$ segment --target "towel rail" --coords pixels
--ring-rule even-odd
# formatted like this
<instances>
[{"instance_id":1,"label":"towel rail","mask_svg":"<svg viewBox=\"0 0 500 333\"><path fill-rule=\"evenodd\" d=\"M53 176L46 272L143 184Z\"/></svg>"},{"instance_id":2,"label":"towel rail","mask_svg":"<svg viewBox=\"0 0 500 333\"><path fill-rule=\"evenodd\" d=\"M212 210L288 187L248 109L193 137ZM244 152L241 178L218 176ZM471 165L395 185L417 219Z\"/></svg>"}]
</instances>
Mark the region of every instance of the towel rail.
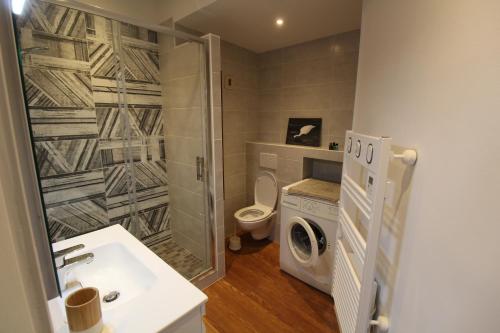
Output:
<instances>
[{"instance_id":1,"label":"towel rail","mask_svg":"<svg viewBox=\"0 0 500 333\"><path fill-rule=\"evenodd\" d=\"M366 333L371 325L377 325L380 333L389 329L389 320L383 316L374 321L371 316L376 288L375 278L376 260L383 217L383 209L386 193L387 176L389 164L392 159L399 159L407 165L414 165L417 160L417 152L413 150L406 150L401 154L394 154L391 150L392 139L388 137L375 137L347 131L339 208L340 216L340 231L337 235L335 255L334 279L331 293L335 300L335 308L342 333ZM363 238L347 208L352 207L353 203L365 221L364 225L367 229L366 238ZM365 169L364 185L360 185L352 176L359 170L354 168L356 164ZM359 261L361 271L359 277L354 268L353 259ZM344 240L349 244L349 252L342 243ZM352 205L346 205L349 201Z\"/></svg>"}]
</instances>

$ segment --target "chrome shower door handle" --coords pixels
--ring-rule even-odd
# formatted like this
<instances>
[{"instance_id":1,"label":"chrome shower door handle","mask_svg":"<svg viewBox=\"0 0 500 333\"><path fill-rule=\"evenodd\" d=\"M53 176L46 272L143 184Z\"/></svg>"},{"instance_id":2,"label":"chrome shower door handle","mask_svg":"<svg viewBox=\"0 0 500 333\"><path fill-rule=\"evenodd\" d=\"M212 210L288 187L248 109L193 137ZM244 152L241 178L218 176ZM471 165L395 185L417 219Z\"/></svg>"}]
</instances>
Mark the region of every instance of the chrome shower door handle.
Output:
<instances>
[{"instance_id":1,"label":"chrome shower door handle","mask_svg":"<svg viewBox=\"0 0 500 333\"><path fill-rule=\"evenodd\" d=\"M204 158L199 156L197 156L196 159L196 164L197 180L199 181L203 181L204 167Z\"/></svg>"}]
</instances>

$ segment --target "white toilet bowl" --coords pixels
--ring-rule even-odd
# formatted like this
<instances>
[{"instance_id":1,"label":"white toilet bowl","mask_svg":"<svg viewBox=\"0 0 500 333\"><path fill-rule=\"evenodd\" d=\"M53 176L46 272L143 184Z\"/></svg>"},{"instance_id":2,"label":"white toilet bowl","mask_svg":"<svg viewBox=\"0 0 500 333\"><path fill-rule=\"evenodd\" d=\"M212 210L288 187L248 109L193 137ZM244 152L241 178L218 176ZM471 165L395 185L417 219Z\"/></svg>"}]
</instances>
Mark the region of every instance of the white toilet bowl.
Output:
<instances>
[{"instance_id":1,"label":"white toilet bowl","mask_svg":"<svg viewBox=\"0 0 500 333\"><path fill-rule=\"evenodd\" d=\"M255 201L254 205L240 209L234 215L237 220L241 230L250 232L253 238L257 240L263 239L269 236L273 228L272 218L276 213L275 209L278 195L278 188L276 179L270 172L264 171L259 174L255 182L254 191Z\"/></svg>"}]
</instances>

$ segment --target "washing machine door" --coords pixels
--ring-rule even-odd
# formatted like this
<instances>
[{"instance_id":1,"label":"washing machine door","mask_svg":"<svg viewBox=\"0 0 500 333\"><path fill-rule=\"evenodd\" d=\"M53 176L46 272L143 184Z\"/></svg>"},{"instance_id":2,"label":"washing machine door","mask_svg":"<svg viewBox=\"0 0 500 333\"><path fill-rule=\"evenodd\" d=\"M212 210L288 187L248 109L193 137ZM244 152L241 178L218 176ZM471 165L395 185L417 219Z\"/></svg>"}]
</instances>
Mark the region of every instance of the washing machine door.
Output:
<instances>
[{"instance_id":1,"label":"washing machine door","mask_svg":"<svg viewBox=\"0 0 500 333\"><path fill-rule=\"evenodd\" d=\"M324 252L326 245L326 238L321 228L313 222L297 216L290 218L288 222L287 234L288 246L293 256L298 263L305 267L310 267L316 264L320 255Z\"/></svg>"}]
</instances>

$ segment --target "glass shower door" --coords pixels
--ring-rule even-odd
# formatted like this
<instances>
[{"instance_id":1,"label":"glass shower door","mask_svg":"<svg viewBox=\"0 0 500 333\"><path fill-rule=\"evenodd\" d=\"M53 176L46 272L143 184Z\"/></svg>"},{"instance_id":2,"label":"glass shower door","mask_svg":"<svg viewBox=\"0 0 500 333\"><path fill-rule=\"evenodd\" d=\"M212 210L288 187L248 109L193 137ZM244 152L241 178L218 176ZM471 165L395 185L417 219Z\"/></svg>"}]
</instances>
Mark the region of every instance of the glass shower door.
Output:
<instances>
[{"instance_id":1,"label":"glass shower door","mask_svg":"<svg viewBox=\"0 0 500 333\"><path fill-rule=\"evenodd\" d=\"M212 230L210 226L210 218L207 164L209 160L209 123L207 103L206 52L204 44L177 39L171 36L159 34L159 70L162 89L163 104L166 162L166 168L168 179L169 205L169 221L171 228L171 242L151 246L152 250L178 270L185 276L192 278L212 268Z\"/></svg>"}]
</instances>

